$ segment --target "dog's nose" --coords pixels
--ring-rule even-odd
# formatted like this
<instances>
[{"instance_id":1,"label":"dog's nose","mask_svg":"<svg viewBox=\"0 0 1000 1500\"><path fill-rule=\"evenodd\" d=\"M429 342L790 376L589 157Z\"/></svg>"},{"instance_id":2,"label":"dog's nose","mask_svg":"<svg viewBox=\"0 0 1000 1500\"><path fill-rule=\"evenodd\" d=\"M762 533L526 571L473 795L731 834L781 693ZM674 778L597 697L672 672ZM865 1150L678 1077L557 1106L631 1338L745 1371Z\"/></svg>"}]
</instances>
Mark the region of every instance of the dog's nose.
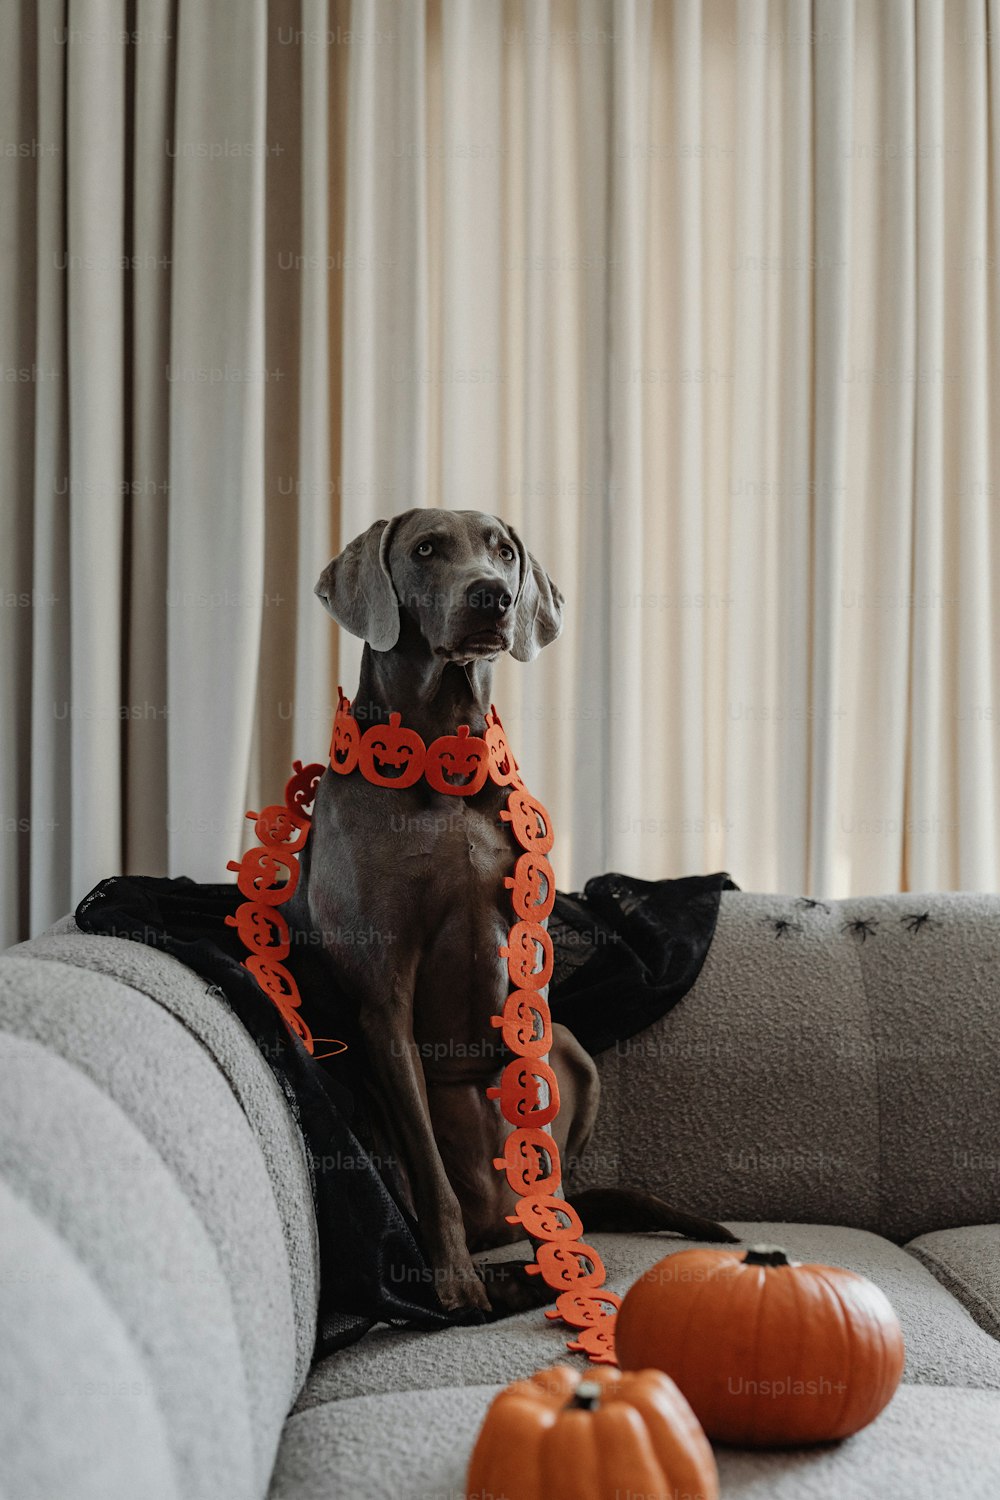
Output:
<instances>
[{"instance_id":1,"label":"dog's nose","mask_svg":"<svg viewBox=\"0 0 1000 1500\"><path fill-rule=\"evenodd\" d=\"M479 579L468 588L466 597L469 608L492 618L502 618L513 602L513 597L504 581L497 579Z\"/></svg>"}]
</instances>

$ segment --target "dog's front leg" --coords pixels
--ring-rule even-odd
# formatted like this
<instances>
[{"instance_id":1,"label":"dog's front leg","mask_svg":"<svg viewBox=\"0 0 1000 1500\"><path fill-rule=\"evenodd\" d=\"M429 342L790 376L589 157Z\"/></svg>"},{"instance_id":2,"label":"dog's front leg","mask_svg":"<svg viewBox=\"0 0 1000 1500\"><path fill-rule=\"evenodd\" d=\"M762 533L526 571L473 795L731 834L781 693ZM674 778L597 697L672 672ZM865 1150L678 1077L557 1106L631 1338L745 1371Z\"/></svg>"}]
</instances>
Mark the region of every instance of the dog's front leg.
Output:
<instances>
[{"instance_id":1,"label":"dog's front leg","mask_svg":"<svg viewBox=\"0 0 1000 1500\"><path fill-rule=\"evenodd\" d=\"M361 1006L360 1021L383 1107L392 1114L420 1228L441 1302L447 1309L478 1308L489 1312L490 1300L469 1256L462 1212L456 1194L449 1182L431 1126L424 1073L412 1029L412 985L396 976L379 995L369 992Z\"/></svg>"}]
</instances>

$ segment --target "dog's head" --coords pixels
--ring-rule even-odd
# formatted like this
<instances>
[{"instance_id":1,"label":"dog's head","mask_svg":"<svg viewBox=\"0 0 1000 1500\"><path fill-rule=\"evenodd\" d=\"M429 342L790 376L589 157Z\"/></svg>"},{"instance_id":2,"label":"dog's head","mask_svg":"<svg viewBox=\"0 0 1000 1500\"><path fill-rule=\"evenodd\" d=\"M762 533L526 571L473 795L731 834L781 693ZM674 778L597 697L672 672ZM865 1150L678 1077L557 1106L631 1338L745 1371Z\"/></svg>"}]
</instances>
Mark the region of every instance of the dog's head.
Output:
<instances>
[{"instance_id":1,"label":"dog's head","mask_svg":"<svg viewBox=\"0 0 1000 1500\"><path fill-rule=\"evenodd\" d=\"M561 632L563 596L510 524L483 512L411 509L389 520L377 520L324 569L315 590L336 622L380 652L391 650L399 640L402 611L412 619L435 656L458 662L494 657L508 650L519 661L529 661Z\"/></svg>"}]
</instances>

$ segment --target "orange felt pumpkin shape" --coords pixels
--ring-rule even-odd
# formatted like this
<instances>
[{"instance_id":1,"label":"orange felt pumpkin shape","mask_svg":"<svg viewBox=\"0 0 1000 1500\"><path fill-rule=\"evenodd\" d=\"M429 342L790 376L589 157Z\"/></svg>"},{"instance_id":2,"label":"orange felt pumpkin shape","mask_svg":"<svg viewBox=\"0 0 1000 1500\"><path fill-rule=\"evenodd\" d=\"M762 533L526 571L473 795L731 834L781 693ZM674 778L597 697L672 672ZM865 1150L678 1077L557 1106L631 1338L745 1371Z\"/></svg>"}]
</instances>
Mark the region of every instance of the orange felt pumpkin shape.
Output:
<instances>
[{"instance_id":1,"label":"orange felt pumpkin shape","mask_svg":"<svg viewBox=\"0 0 1000 1500\"><path fill-rule=\"evenodd\" d=\"M516 838L523 848L537 854L548 854L554 842L554 833L550 815L542 803L522 787L514 788L508 799L507 806L500 814L501 820L509 822Z\"/></svg>"},{"instance_id":2,"label":"orange felt pumpkin shape","mask_svg":"<svg viewBox=\"0 0 1000 1500\"><path fill-rule=\"evenodd\" d=\"M520 1222L531 1236L549 1241L570 1241L578 1239L583 1232L583 1223L575 1209L563 1199L549 1194L533 1194L520 1199L513 1215L506 1215L507 1222L512 1224Z\"/></svg>"},{"instance_id":3,"label":"orange felt pumpkin shape","mask_svg":"<svg viewBox=\"0 0 1000 1500\"><path fill-rule=\"evenodd\" d=\"M549 1287L564 1289L591 1289L601 1286L607 1274L599 1253L583 1241L570 1241L544 1242L537 1247L535 1262L525 1267L526 1275L541 1275Z\"/></svg>"},{"instance_id":4,"label":"orange felt pumpkin shape","mask_svg":"<svg viewBox=\"0 0 1000 1500\"><path fill-rule=\"evenodd\" d=\"M560 1100L557 1077L552 1068L542 1060L515 1058L503 1069L499 1087L491 1086L486 1089L487 1098L499 1098L501 1112L507 1120L516 1125L540 1127L551 1122L558 1113ZM548 1092L545 1104L540 1102L543 1084Z\"/></svg>"},{"instance_id":5,"label":"orange felt pumpkin shape","mask_svg":"<svg viewBox=\"0 0 1000 1500\"><path fill-rule=\"evenodd\" d=\"M353 771L358 764L360 751L361 735L357 722L350 712L350 702L341 695L333 724L329 754L329 763L335 772L346 775Z\"/></svg>"},{"instance_id":6,"label":"orange felt pumpkin shape","mask_svg":"<svg viewBox=\"0 0 1000 1500\"><path fill-rule=\"evenodd\" d=\"M425 745L420 735L401 726L401 715L397 712L391 712L388 725L373 725L361 737L358 759L363 775L375 785L401 789L414 785L422 777L425 760Z\"/></svg>"},{"instance_id":7,"label":"orange felt pumpkin shape","mask_svg":"<svg viewBox=\"0 0 1000 1500\"><path fill-rule=\"evenodd\" d=\"M287 921L274 907L255 901L245 901L239 906L234 916L225 916L225 925L237 928L238 935L246 947L255 952L267 951L270 957L280 960L288 957L290 950L290 935Z\"/></svg>"},{"instance_id":8,"label":"orange felt pumpkin shape","mask_svg":"<svg viewBox=\"0 0 1000 1500\"><path fill-rule=\"evenodd\" d=\"M866 1278L845 1269L792 1262L778 1247L760 1246L747 1252L694 1249L667 1256L636 1282L625 1297L617 1319L616 1345L622 1369L660 1368L676 1380L711 1438L743 1446L793 1446L842 1439L869 1424L891 1399L901 1379L905 1350L898 1320L885 1294Z\"/></svg>"},{"instance_id":9,"label":"orange felt pumpkin shape","mask_svg":"<svg viewBox=\"0 0 1000 1500\"><path fill-rule=\"evenodd\" d=\"M594 1291L568 1291L560 1294L556 1300L555 1308L546 1309L545 1316L553 1320L560 1318L570 1326L576 1328L587 1328L615 1316L622 1302L620 1295L602 1288Z\"/></svg>"},{"instance_id":10,"label":"orange felt pumpkin shape","mask_svg":"<svg viewBox=\"0 0 1000 1500\"><path fill-rule=\"evenodd\" d=\"M488 770L491 778L497 785L512 785L518 780L517 764L512 753L503 728L495 709L491 706L491 711L486 718L486 729L484 737L487 746L489 757Z\"/></svg>"},{"instance_id":11,"label":"orange felt pumpkin shape","mask_svg":"<svg viewBox=\"0 0 1000 1500\"><path fill-rule=\"evenodd\" d=\"M505 1140L503 1156L494 1158L494 1167L505 1170L509 1186L518 1194L553 1192L561 1183L561 1164L556 1143L548 1132L535 1126L523 1126L514 1130Z\"/></svg>"},{"instance_id":12,"label":"orange felt pumpkin shape","mask_svg":"<svg viewBox=\"0 0 1000 1500\"><path fill-rule=\"evenodd\" d=\"M491 1018L491 1025L502 1029L503 1040L508 1048L522 1056L534 1058L544 1057L550 1050L552 1043L551 1015L547 1001L537 992L532 990L515 990L506 1000L502 1014Z\"/></svg>"},{"instance_id":13,"label":"orange felt pumpkin shape","mask_svg":"<svg viewBox=\"0 0 1000 1500\"><path fill-rule=\"evenodd\" d=\"M460 725L455 735L440 736L428 747L425 766L426 779L435 790L452 795L470 796L481 790L487 779L489 762L489 756L486 741L470 734L469 725Z\"/></svg>"},{"instance_id":14,"label":"orange felt pumpkin shape","mask_svg":"<svg viewBox=\"0 0 1000 1500\"><path fill-rule=\"evenodd\" d=\"M314 799L317 786L326 769L321 763L311 763L305 766L298 759L293 764L293 774L286 784L285 793L285 803L302 814Z\"/></svg>"},{"instance_id":15,"label":"orange felt pumpkin shape","mask_svg":"<svg viewBox=\"0 0 1000 1500\"><path fill-rule=\"evenodd\" d=\"M289 853L299 853L306 844L311 825L309 817L290 806L275 804L264 808L260 814L248 810L245 817L255 821L255 833L260 842L269 845L280 845Z\"/></svg>"},{"instance_id":16,"label":"orange felt pumpkin shape","mask_svg":"<svg viewBox=\"0 0 1000 1500\"><path fill-rule=\"evenodd\" d=\"M616 1366L618 1362L615 1342L614 1319L609 1318L598 1324L583 1329L575 1339L567 1341L567 1348L572 1352L585 1353L592 1362Z\"/></svg>"},{"instance_id":17,"label":"orange felt pumpkin shape","mask_svg":"<svg viewBox=\"0 0 1000 1500\"><path fill-rule=\"evenodd\" d=\"M499 954L508 959L508 971L511 982L517 986L530 989L542 989L549 982L553 969L554 957L551 939L546 929L537 923L518 920L509 930L507 944L499 947Z\"/></svg>"},{"instance_id":18,"label":"orange felt pumpkin shape","mask_svg":"<svg viewBox=\"0 0 1000 1500\"><path fill-rule=\"evenodd\" d=\"M246 851L239 862L231 860L227 862L227 869L238 872L237 886L241 893L250 900L272 905L280 904L291 897L297 885L299 874L299 866L296 858L282 850L262 847ZM288 880L278 885L277 880L283 873Z\"/></svg>"},{"instance_id":19,"label":"orange felt pumpkin shape","mask_svg":"<svg viewBox=\"0 0 1000 1500\"><path fill-rule=\"evenodd\" d=\"M516 915L524 919L541 922L552 912L556 895L554 874L551 864L544 856L531 852L524 852L516 862L513 876L504 877L504 885L511 890L511 902Z\"/></svg>"},{"instance_id":20,"label":"orange felt pumpkin shape","mask_svg":"<svg viewBox=\"0 0 1000 1500\"><path fill-rule=\"evenodd\" d=\"M509 1385L493 1401L481 1427L469 1464L465 1491L471 1496L507 1496L511 1500L605 1500L632 1495L647 1500L718 1500L718 1476L713 1452L689 1405L671 1380L654 1370L628 1375L612 1369L579 1371L557 1365Z\"/></svg>"}]
</instances>

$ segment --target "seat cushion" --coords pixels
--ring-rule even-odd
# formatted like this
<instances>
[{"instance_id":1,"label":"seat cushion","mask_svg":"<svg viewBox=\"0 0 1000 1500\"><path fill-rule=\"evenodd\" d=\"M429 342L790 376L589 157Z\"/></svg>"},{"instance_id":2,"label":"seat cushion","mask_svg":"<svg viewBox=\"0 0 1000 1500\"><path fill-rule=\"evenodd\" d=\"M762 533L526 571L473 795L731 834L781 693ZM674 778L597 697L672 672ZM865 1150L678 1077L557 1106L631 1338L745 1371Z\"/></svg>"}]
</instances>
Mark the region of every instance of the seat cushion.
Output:
<instances>
[{"instance_id":1,"label":"seat cushion","mask_svg":"<svg viewBox=\"0 0 1000 1500\"><path fill-rule=\"evenodd\" d=\"M961 1495L963 1500L993 1500L1000 1491L1000 1393L964 1389L903 1386L880 1417L868 1428L842 1443L809 1449L761 1452L716 1448L723 1496L730 1500L829 1500L884 1500L891 1496L906 1496L908 1500L934 1500ZM355 1500L455 1500L465 1496L465 1474L475 1435L500 1385L465 1388L454 1386L332 1401L295 1415L286 1423L268 1500L329 1500L330 1495L350 1495Z\"/></svg>"},{"instance_id":2,"label":"seat cushion","mask_svg":"<svg viewBox=\"0 0 1000 1500\"><path fill-rule=\"evenodd\" d=\"M492 1324L427 1333L378 1328L356 1344L332 1355L315 1368L294 1409L300 1412L321 1404L360 1396L440 1387L502 1384L567 1357L565 1342L571 1335L562 1323L552 1323L538 1308ZM730 1225L746 1243L782 1243L796 1259L845 1266L868 1276L885 1291L900 1317L907 1348L907 1382L1000 1389L1000 1344L983 1331L960 1304L913 1255L869 1232L837 1227L764 1223ZM691 1247L691 1242L666 1235L595 1234L587 1237L606 1262L609 1286L620 1294L661 1256ZM511 1249L490 1253L490 1259L508 1259Z\"/></svg>"},{"instance_id":3,"label":"seat cushion","mask_svg":"<svg viewBox=\"0 0 1000 1500\"><path fill-rule=\"evenodd\" d=\"M1000 1225L989 1224L936 1232L921 1236L907 1244L907 1250L921 1260L941 1283L964 1305L978 1324L996 1338L1000 1339Z\"/></svg>"}]
</instances>

